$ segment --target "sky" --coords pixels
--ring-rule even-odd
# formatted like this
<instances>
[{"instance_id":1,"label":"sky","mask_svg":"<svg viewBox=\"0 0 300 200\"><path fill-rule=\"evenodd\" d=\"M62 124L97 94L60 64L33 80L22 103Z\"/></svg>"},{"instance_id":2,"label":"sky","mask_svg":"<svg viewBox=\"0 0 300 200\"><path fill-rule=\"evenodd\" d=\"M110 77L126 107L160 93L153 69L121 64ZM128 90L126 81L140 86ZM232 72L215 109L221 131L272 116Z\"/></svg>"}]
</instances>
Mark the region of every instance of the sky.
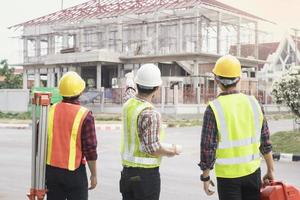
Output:
<instances>
[{"instance_id":1,"label":"sky","mask_svg":"<svg viewBox=\"0 0 300 200\"><path fill-rule=\"evenodd\" d=\"M0 59L8 59L10 64L18 64L21 60L21 56L20 49L22 42L15 37L20 33L17 31L7 29L7 27L33 19L56 11L61 8L61 0L1 0L0 23ZM276 26L260 27L267 29L272 35L274 40L280 40L291 27L300 29L300 0L219 0L219 1L258 16L276 23ZM86 0L63 0L65 8L88 1Z\"/></svg>"}]
</instances>

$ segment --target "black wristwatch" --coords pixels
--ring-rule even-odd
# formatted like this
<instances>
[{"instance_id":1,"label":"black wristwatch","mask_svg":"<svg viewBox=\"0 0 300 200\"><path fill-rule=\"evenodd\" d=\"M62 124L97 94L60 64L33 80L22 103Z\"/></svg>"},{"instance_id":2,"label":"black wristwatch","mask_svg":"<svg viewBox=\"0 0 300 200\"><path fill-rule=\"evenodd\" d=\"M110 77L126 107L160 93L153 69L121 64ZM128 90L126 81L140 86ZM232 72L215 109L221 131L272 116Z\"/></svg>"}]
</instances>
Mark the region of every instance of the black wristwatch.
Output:
<instances>
[{"instance_id":1,"label":"black wristwatch","mask_svg":"<svg viewBox=\"0 0 300 200\"><path fill-rule=\"evenodd\" d=\"M200 179L201 181L206 182L210 180L210 176L204 177L203 178L203 174L201 174Z\"/></svg>"}]
</instances>

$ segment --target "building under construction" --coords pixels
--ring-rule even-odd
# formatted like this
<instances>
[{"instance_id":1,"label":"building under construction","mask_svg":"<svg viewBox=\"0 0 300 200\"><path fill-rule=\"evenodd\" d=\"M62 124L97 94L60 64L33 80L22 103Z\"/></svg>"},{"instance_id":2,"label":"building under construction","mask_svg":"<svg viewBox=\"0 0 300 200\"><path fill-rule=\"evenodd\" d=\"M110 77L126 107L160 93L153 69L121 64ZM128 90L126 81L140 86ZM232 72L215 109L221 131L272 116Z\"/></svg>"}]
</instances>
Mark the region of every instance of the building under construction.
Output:
<instances>
[{"instance_id":1,"label":"building under construction","mask_svg":"<svg viewBox=\"0 0 300 200\"><path fill-rule=\"evenodd\" d=\"M56 86L62 74L70 70L77 71L85 80L90 91L104 91L106 102L121 103L121 97L124 90L124 75L128 72L137 70L142 63L157 63L161 70L164 83L161 91L156 100L157 103L203 103L215 96L216 89L211 72L212 67L219 56L230 53L238 57L242 64L245 73L240 87L245 93L257 95L257 81L255 73L258 66L265 62L260 60L259 43L263 42L266 33L259 30L260 24L270 22L266 20L214 0L90 0L85 3L69 8L10 27L13 28L22 28L24 79L23 88L30 88L28 80L33 79L34 86L45 86L52 87ZM248 48L246 52L241 49L243 44L252 44L253 48Z\"/></svg>"}]
</instances>

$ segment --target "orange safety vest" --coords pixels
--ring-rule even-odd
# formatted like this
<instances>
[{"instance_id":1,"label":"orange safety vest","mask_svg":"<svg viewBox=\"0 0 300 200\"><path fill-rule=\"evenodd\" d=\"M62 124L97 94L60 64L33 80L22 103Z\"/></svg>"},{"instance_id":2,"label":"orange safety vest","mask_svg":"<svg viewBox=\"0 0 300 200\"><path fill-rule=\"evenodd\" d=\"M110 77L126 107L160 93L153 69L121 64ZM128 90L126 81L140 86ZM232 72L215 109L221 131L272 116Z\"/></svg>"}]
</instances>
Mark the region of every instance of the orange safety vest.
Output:
<instances>
[{"instance_id":1,"label":"orange safety vest","mask_svg":"<svg viewBox=\"0 0 300 200\"><path fill-rule=\"evenodd\" d=\"M73 171L79 167L83 159L83 155L81 147L81 136L82 124L89 110L79 105L67 103L61 102L63 103L58 103L52 106L49 111L48 126L48 138L47 161L46 161L48 165Z\"/></svg>"}]
</instances>

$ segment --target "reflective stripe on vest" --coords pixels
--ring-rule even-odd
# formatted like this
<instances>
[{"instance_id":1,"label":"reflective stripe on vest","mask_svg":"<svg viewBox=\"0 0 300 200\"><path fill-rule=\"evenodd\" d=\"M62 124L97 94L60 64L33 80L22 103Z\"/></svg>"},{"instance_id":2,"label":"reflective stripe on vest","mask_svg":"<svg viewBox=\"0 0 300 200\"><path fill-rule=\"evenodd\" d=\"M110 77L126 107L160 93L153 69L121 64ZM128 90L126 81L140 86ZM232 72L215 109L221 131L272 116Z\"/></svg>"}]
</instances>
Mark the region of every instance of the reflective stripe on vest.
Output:
<instances>
[{"instance_id":1,"label":"reflective stripe on vest","mask_svg":"<svg viewBox=\"0 0 300 200\"><path fill-rule=\"evenodd\" d=\"M88 113L88 109L85 108L78 105L66 103L61 103L53 105L50 109L49 113L48 126L48 139L47 160L47 164L52 166L70 170L73 171L78 168L82 160L81 139L81 130L83 121Z\"/></svg>"},{"instance_id":2,"label":"reflective stripe on vest","mask_svg":"<svg viewBox=\"0 0 300 200\"><path fill-rule=\"evenodd\" d=\"M160 165L160 158L154 157L142 152L140 142L139 142L137 122L139 114L147 108L151 108L153 107L150 103L137 100L133 98L126 102L123 108L123 136L121 153L123 165L127 165L133 167L152 167ZM138 156L135 154L140 154L145 156ZM129 122L129 118L131 121ZM131 109L131 111L128 110Z\"/></svg>"},{"instance_id":3,"label":"reflective stripe on vest","mask_svg":"<svg viewBox=\"0 0 300 200\"><path fill-rule=\"evenodd\" d=\"M231 95L221 96L209 103L215 115L218 129L218 145L216 155L216 164L215 169L217 177L234 178L247 175L255 171L260 166L260 158L259 151L261 131L263 116L259 105L257 101L254 97L241 94L233 94Z\"/></svg>"}]
</instances>

